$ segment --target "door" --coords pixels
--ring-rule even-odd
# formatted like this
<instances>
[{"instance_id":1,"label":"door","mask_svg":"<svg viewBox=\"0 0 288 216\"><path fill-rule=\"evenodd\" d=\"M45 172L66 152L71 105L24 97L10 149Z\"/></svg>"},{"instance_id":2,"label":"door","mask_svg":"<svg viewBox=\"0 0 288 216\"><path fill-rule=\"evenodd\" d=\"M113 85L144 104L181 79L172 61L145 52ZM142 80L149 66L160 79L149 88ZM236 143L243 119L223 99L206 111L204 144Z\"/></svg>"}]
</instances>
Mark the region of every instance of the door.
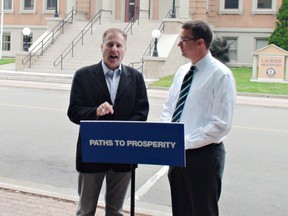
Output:
<instances>
[{"instance_id":1,"label":"door","mask_svg":"<svg viewBox=\"0 0 288 216\"><path fill-rule=\"evenodd\" d=\"M136 21L139 17L140 1L141 0L126 0L125 13L125 22L129 22L134 16L134 18Z\"/></svg>"}]
</instances>

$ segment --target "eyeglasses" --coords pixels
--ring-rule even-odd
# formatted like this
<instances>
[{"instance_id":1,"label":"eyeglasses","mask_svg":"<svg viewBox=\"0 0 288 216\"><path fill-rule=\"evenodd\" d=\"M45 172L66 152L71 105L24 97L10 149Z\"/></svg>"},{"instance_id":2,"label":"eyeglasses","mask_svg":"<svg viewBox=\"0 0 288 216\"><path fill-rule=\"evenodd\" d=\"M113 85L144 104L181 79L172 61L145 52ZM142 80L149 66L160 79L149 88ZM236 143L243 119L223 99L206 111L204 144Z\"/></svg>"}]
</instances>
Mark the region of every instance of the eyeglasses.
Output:
<instances>
[{"instance_id":1,"label":"eyeglasses","mask_svg":"<svg viewBox=\"0 0 288 216\"><path fill-rule=\"evenodd\" d=\"M195 41L199 39L191 38L185 38L179 37L179 41L183 43L185 42L186 43L189 41Z\"/></svg>"}]
</instances>

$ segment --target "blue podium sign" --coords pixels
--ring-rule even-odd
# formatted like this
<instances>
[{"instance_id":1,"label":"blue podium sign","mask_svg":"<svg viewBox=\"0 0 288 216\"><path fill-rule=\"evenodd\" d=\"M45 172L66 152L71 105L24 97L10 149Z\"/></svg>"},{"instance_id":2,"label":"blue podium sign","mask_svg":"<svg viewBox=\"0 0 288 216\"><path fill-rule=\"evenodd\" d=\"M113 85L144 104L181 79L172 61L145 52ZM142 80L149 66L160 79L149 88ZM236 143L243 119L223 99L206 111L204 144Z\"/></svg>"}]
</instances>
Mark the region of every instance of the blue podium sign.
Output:
<instances>
[{"instance_id":1,"label":"blue podium sign","mask_svg":"<svg viewBox=\"0 0 288 216\"><path fill-rule=\"evenodd\" d=\"M83 162L123 163L132 164L153 164L162 165L185 166L184 130L184 125L180 123L163 123L116 121L81 121L80 128L82 147L82 156Z\"/></svg>"}]
</instances>

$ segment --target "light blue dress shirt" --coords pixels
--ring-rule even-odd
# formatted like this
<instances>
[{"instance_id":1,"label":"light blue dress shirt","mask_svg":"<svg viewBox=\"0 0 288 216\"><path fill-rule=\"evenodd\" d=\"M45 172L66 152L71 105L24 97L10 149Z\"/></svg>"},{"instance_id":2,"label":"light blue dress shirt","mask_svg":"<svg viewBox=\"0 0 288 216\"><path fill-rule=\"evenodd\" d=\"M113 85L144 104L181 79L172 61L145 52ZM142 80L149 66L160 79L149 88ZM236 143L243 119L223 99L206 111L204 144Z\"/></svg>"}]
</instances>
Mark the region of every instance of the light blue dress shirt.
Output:
<instances>
[{"instance_id":1,"label":"light blue dress shirt","mask_svg":"<svg viewBox=\"0 0 288 216\"><path fill-rule=\"evenodd\" d=\"M108 68L103 61L101 62L105 77L108 89L110 94L111 100L114 105L115 101L115 100L119 84L121 73L121 63L119 67L119 68L113 71ZM108 74L110 74L111 72L112 76Z\"/></svg>"}]
</instances>

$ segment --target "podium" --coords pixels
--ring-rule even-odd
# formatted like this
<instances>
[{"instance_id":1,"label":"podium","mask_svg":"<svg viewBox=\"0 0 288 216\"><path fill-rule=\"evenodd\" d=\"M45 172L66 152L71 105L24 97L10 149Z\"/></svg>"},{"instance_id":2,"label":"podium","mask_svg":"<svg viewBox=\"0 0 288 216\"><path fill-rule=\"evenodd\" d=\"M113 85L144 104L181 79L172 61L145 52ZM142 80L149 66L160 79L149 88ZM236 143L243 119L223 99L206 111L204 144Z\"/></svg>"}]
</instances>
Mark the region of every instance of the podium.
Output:
<instances>
[{"instance_id":1,"label":"podium","mask_svg":"<svg viewBox=\"0 0 288 216\"><path fill-rule=\"evenodd\" d=\"M131 215L134 216L135 202L135 169L133 165L139 164L167 165L185 167L184 127L183 123L166 123L130 121L80 121L80 130L82 146L82 154L83 162L116 163L131 164L131 202L130 206L131 210Z\"/></svg>"}]
</instances>

